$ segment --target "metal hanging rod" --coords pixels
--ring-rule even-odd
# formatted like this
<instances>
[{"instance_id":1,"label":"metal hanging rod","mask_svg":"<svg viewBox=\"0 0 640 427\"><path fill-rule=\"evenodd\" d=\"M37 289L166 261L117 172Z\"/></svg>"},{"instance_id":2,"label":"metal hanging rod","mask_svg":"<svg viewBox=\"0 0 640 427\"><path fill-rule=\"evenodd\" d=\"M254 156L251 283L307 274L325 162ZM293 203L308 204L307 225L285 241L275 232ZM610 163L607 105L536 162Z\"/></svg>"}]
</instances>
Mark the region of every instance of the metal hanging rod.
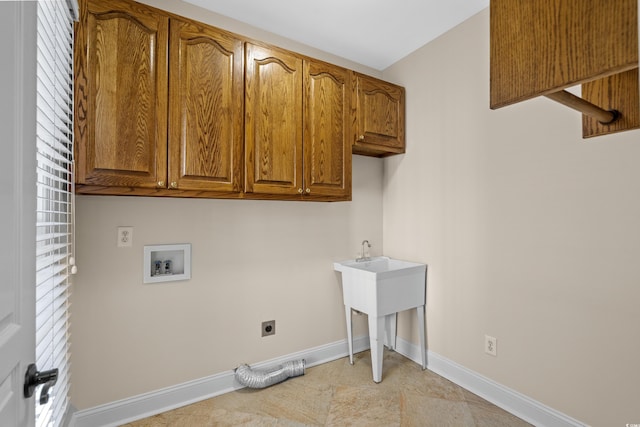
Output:
<instances>
[{"instance_id":1,"label":"metal hanging rod","mask_svg":"<svg viewBox=\"0 0 640 427\"><path fill-rule=\"evenodd\" d=\"M545 95L546 97L596 119L603 124L610 124L617 120L620 116L620 113L616 110L605 110L565 90L559 91Z\"/></svg>"}]
</instances>

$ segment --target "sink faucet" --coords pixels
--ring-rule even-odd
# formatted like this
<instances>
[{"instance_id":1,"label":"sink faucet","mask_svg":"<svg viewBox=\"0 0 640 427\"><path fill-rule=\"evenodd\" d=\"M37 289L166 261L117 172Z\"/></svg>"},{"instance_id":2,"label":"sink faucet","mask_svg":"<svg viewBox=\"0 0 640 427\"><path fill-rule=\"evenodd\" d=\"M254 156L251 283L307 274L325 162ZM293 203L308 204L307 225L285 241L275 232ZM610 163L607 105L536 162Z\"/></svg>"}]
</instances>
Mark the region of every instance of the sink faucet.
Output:
<instances>
[{"instance_id":1,"label":"sink faucet","mask_svg":"<svg viewBox=\"0 0 640 427\"><path fill-rule=\"evenodd\" d=\"M357 258L356 257L356 262L360 262L369 261L371 257L367 256L366 257L365 248L365 243L369 249L370 247L371 249L371 245L368 240L363 240L362 242L362 246L361 257Z\"/></svg>"}]
</instances>

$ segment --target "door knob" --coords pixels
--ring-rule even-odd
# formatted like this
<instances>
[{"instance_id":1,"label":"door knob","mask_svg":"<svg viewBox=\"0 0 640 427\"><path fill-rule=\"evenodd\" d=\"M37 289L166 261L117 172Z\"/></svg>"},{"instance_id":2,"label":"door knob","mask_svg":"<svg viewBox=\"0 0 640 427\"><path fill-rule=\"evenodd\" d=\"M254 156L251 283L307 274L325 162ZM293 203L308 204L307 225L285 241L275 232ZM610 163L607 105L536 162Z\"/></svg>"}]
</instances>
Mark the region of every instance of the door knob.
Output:
<instances>
[{"instance_id":1,"label":"door knob","mask_svg":"<svg viewBox=\"0 0 640 427\"><path fill-rule=\"evenodd\" d=\"M40 396L39 403L42 405L47 403L49 399L49 389L57 382L58 374L58 368L46 371L38 371L36 365L32 363L29 365L25 375L24 394L24 398L30 398L38 385L44 384Z\"/></svg>"}]
</instances>

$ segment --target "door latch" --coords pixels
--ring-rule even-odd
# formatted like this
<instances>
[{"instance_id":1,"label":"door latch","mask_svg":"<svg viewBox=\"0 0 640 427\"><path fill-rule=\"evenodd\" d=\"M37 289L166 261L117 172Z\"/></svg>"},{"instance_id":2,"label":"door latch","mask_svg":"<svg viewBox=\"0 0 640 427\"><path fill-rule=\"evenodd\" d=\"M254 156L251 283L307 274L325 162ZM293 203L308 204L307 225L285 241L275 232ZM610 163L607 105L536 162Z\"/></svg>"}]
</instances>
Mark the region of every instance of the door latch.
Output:
<instances>
[{"instance_id":1,"label":"door latch","mask_svg":"<svg viewBox=\"0 0 640 427\"><path fill-rule=\"evenodd\" d=\"M35 390L38 385L44 384L44 385L41 391L39 402L42 405L46 404L49 400L49 389L56 384L58 377L58 370L57 368L45 371L38 371L36 365L32 363L29 365L25 375L24 394L25 399L33 396Z\"/></svg>"}]
</instances>

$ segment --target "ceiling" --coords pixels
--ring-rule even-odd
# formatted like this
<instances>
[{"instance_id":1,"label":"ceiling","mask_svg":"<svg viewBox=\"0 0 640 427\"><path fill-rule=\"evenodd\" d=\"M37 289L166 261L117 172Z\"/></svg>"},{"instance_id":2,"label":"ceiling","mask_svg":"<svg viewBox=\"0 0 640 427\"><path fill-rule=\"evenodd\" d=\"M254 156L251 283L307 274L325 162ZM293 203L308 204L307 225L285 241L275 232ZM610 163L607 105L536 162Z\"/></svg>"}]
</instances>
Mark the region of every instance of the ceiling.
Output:
<instances>
[{"instance_id":1,"label":"ceiling","mask_svg":"<svg viewBox=\"0 0 640 427\"><path fill-rule=\"evenodd\" d=\"M220 14L355 62L377 70L382 70L475 14L489 5L489 0L259 0L184 0L191 3Z\"/></svg>"}]
</instances>

